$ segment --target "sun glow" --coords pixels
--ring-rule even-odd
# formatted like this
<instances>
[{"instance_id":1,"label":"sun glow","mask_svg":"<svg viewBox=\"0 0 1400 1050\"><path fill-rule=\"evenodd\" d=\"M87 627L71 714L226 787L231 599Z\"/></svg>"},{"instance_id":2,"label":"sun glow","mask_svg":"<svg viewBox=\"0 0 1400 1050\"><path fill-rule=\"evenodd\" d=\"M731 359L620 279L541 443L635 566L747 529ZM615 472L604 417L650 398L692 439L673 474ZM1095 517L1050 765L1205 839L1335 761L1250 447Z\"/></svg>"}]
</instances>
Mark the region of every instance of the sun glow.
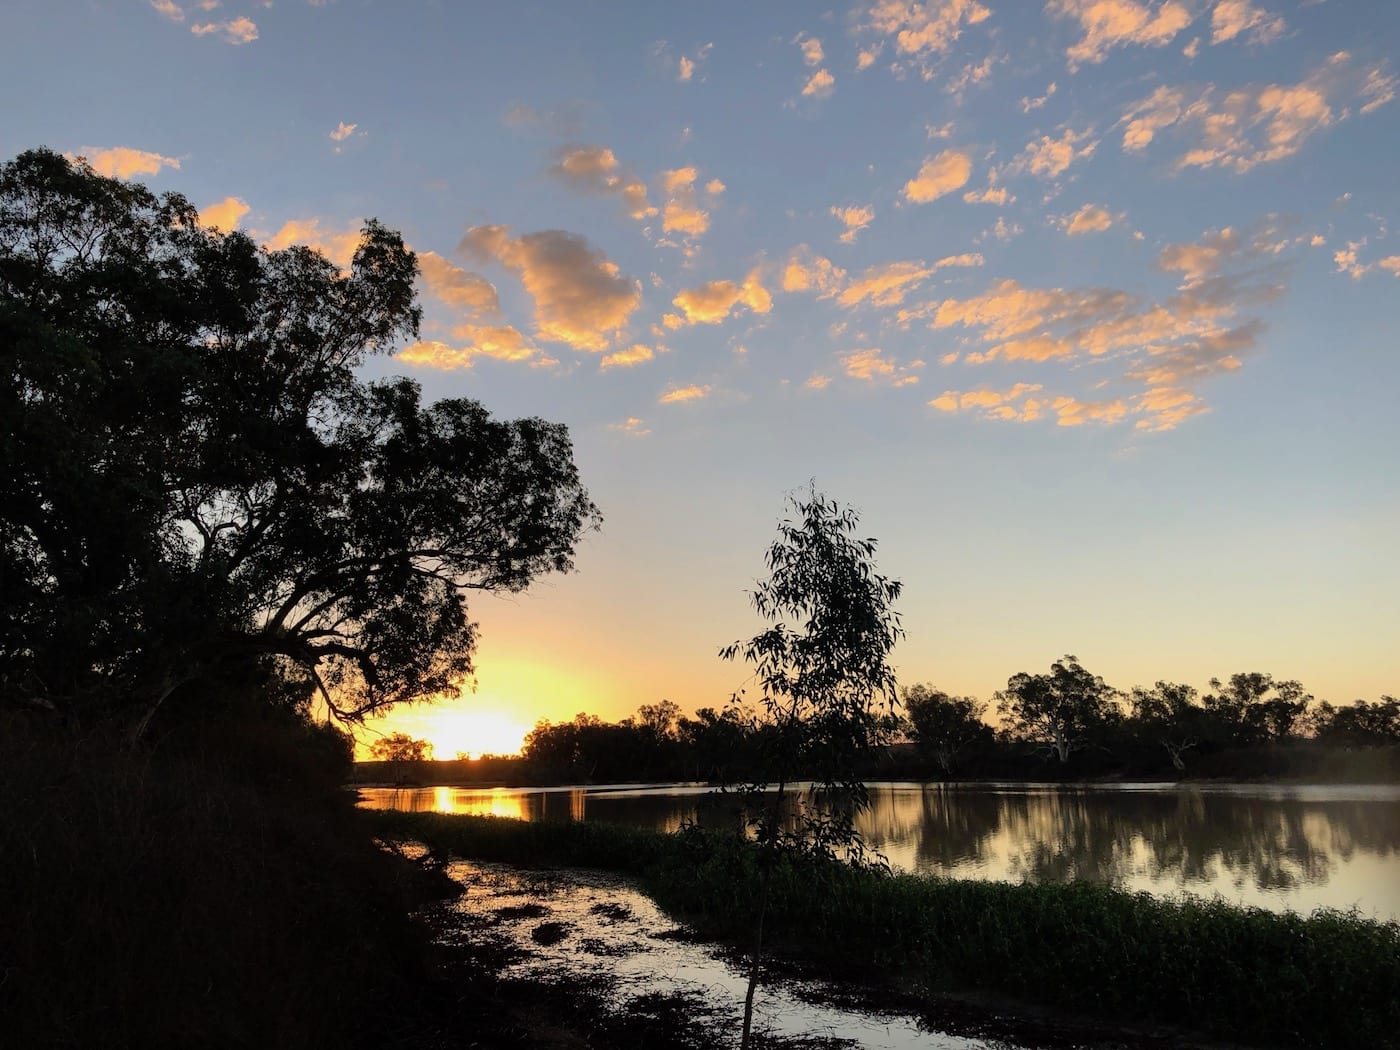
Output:
<instances>
[{"instance_id":1,"label":"sun glow","mask_svg":"<svg viewBox=\"0 0 1400 1050\"><path fill-rule=\"evenodd\" d=\"M522 725L508 716L492 711L469 711L445 709L433 713L424 720L423 737L432 743L435 757L447 760L463 754L475 760L485 754L514 755L520 752L529 727Z\"/></svg>"}]
</instances>

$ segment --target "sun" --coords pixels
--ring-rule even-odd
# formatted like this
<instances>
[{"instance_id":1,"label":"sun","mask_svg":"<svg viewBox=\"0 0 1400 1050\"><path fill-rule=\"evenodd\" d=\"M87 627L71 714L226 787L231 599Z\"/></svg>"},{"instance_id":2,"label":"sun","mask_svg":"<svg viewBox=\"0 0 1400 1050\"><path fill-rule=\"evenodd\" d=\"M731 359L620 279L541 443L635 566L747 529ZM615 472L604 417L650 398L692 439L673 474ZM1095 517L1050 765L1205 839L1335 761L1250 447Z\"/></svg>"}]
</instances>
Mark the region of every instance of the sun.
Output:
<instances>
[{"instance_id":1,"label":"sun","mask_svg":"<svg viewBox=\"0 0 1400 1050\"><path fill-rule=\"evenodd\" d=\"M440 759L450 759L462 754L474 759L484 754L513 755L520 753L528 728L508 716L488 711L438 710L424 718L421 735L433 745L434 756Z\"/></svg>"}]
</instances>

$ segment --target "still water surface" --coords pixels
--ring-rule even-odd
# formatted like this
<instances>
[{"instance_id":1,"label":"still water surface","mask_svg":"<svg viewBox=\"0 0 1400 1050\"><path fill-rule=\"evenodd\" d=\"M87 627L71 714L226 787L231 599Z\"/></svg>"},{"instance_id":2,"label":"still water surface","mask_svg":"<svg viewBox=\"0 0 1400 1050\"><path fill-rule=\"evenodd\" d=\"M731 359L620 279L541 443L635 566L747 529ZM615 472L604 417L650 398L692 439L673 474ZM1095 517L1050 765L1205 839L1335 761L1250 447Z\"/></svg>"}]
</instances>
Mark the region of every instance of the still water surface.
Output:
<instances>
[{"instance_id":1,"label":"still water surface","mask_svg":"<svg viewBox=\"0 0 1400 1050\"><path fill-rule=\"evenodd\" d=\"M1080 787L1013 784L924 785L892 784L872 787L872 808L857 822L868 844L883 853L895 868L953 877L1011 881L1083 879L1161 894L1188 892L1272 909L1357 908L1367 917L1400 921L1400 786L1289 786L1140 784ZM441 787L361 790L363 806L493 815L526 819L600 820L673 831L686 821L714 823L733 819L733 798L717 797L709 788L681 785L482 789Z\"/></svg>"}]
</instances>

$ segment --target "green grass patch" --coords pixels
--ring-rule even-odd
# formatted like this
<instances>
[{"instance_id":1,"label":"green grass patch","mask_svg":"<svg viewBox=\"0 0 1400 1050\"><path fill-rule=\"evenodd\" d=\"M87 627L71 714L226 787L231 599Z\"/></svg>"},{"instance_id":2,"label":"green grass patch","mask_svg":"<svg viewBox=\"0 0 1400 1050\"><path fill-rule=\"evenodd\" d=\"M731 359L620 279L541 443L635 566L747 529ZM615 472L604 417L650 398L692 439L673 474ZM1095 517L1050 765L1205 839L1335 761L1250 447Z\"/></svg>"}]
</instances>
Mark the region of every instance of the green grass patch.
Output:
<instances>
[{"instance_id":1,"label":"green grass patch","mask_svg":"<svg viewBox=\"0 0 1400 1050\"><path fill-rule=\"evenodd\" d=\"M1032 1003L1114 1019L1172 1025L1254 1043L1308 1047L1400 1047L1400 924L1371 921L1354 913L1322 909L1306 917L1191 897L1161 898L1088 883L1007 884L888 874L827 863L785 861L773 872L766 929L783 953L845 969L872 972L927 990L996 992ZM690 829L675 836L601 823L530 823L498 818L376 812L367 815L381 835L411 837L457 855L529 865L598 867L634 875L661 905L710 935L743 945L752 932L758 852L735 836Z\"/></svg>"}]
</instances>

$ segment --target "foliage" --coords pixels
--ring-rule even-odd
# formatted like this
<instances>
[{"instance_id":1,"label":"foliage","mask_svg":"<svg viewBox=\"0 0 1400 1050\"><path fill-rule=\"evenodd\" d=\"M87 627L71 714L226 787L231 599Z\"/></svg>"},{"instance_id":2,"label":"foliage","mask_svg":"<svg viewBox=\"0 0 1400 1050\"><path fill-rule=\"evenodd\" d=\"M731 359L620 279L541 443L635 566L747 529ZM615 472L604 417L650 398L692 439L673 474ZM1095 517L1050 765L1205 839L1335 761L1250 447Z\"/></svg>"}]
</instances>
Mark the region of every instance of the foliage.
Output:
<instances>
[{"instance_id":1,"label":"foliage","mask_svg":"<svg viewBox=\"0 0 1400 1050\"><path fill-rule=\"evenodd\" d=\"M1323 742L1348 746L1379 746L1400 744L1400 700L1384 694L1378 702L1372 703L1358 699L1354 704L1337 707L1326 701L1321 702L1307 718L1314 736Z\"/></svg>"},{"instance_id":2,"label":"foliage","mask_svg":"<svg viewBox=\"0 0 1400 1050\"><path fill-rule=\"evenodd\" d=\"M394 733L374 741L369 748L372 759L397 763L412 762L420 762L431 760L433 748L431 743L425 740L416 739L404 733Z\"/></svg>"},{"instance_id":3,"label":"foliage","mask_svg":"<svg viewBox=\"0 0 1400 1050\"><path fill-rule=\"evenodd\" d=\"M1100 678L1085 670L1073 654L1051 664L1050 675L1019 673L1009 678L1007 689L996 694L1005 715L1031 740L1053 752L1062 764L1068 761L1072 752L1085 748L1116 717L1117 692Z\"/></svg>"},{"instance_id":4,"label":"foliage","mask_svg":"<svg viewBox=\"0 0 1400 1050\"><path fill-rule=\"evenodd\" d=\"M1205 709L1199 704L1197 691L1188 685L1158 681L1150 691L1136 686L1130 694L1131 718L1137 731L1165 749L1177 771L1184 771L1186 767L1184 756L1186 752L1199 746L1207 730Z\"/></svg>"},{"instance_id":5,"label":"foliage","mask_svg":"<svg viewBox=\"0 0 1400 1050\"><path fill-rule=\"evenodd\" d=\"M927 684L917 684L903 690L902 699L917 747L936 761L938 767L945 776L951 774L958 755L975 744L987 745L993 737L991 729L984 721L987 705L973 697L954 697Z\"/></svg>"},{"instance_id":6,"label":"foliage","mask_svg":"<svg viewBox=\"0 0 1400 1050\"><path fill-rule=\"evenodd\" d=\"M9 699L57 709L70 721L116 712L139 731L167 698L251 662L275 672L295 701L304 704L315 687L343 718L433 693L452 694L472 671L476 632L465 603L470 590L519 591L544 572L570 570L574 545L599 516L579 481L566 428L537 419L497 422L477 402L449 399L424 408L410 380L361 381L358 366L417 333L416 261L398 235L369 220L348 272L307 248L268 251L241 234L206 230L185 198L99 176L85 163L35 149L0 167L0 660L0 680Z\"/></svg>"},{"instance_id":7,"label":"foliage","mask_svg":"<svg viewBox=\"0 0 1400 1050\"><path fill-rule=\"evenodd\" d=\"M1212 1035L1289 1046L1400 1046L1400 1001L1392 992L1400 978L1400 924L1378 922L1350 912L1320 909L1307 918L1186 896L1165 899L1085 882L1016 884L886 874L787 851L764 863L761 845L691 826L674 835L606 824L529 823L498 818L378 812L364 814L379 834L410 839L465 856L523 864L600 867L636 875L663 907L712 936L742 942L752 934L751 902L762 881L768 880L768 928L775 943L788 955L820 962L865 981L881 977L931 992L989 992L1108 1019L1190 1026Z\"/></svg>"},{"instance_id":8,"label":"foliage","mask_svg":"<svg viewBox=\"0 0 1400 1050\"><path fill-rule=\"evenodd\" d=\"M1253 672L1232 674L1227 684L1214 677L1210 682L1213 692L1204 697L1204 707L1210 715L1219 741L1236 746L1249 746L1286 739L1313 699L1296 680L1276 681L1271 674Z\"/></svg>"},{"instance_id":9,"label":"foliage","mask_svg":"<svg viewBox=\"0 0 1400 1050\"><path fill-rule=\"evenodd\" d=\"M762 775L746 787L751 823L767 873L780 852L862 861L865 849L853 817L870 803L857 763L878 743L884 725L879 706L892 710L897 700L889 653L903 633L893 606L902 585L874 571L875 540L857 538L858 516L812 489L805 499L789 498L794 517L783 521L765 559L770 575L750 595L755 611L773 625L746 642L738 641L720 650L722 658L753 664L760 685L768 748L760 759ZM759 974L768 881L765 873L757 897L755 933L740 1047L749 1047L754 996ZM786 788L804 768L815 772L814 788L798 798L795 817L787 812ZM800 631L786 625L784 617L803 624ZM819 793L828 804L814 805ZM776 794L765 794L776 781Z\"/></svg>"}]
</instances>

